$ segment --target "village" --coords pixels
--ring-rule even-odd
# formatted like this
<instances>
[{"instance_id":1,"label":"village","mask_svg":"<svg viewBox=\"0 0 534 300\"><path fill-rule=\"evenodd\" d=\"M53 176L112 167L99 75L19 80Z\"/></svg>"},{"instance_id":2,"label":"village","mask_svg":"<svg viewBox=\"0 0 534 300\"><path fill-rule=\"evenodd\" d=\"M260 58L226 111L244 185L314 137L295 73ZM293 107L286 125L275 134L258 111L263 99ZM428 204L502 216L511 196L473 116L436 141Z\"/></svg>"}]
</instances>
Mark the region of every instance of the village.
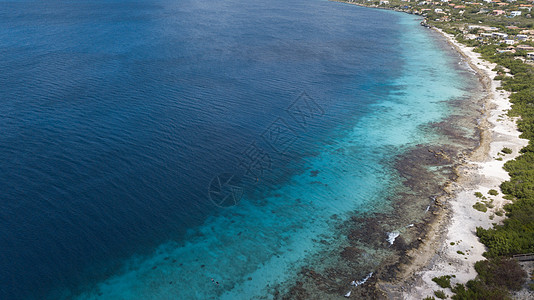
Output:
<instances>
[{"instance_id":1,"label":"village","mask_svg":"<svg viewBox=\"0 0 534 300\"><path fill-rule=\"evenodd\" d=\"M495 53L506 53L528 64L534 64L534 20L530 12L534 6L534 0L510 0L506 1L492 0L484 0L480 2L443 0L437 1L391 0L350 0L350 2L364 6L391 9L422 16L425 20L420 24L427 27L438 27L453 35L465 44L474 47L493 44Z\"/></svg>"}]
</instances>

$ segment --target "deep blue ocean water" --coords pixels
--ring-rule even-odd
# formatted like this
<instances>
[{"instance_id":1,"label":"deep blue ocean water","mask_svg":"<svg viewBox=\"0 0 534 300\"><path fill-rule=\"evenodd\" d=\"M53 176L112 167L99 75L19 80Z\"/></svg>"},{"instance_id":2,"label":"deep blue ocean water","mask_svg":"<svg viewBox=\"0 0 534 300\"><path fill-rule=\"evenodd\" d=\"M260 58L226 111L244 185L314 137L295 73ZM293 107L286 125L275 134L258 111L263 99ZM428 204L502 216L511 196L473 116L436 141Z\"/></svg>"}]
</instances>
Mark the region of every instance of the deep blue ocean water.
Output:
<instances>
[{"instance_id":1,"label":"deep blue ocean water","mask_svg":"<svg viewBox=\"0 0 534 300\"><path fill-rule=\"evenodd\" d=\"M325 248L315 238L335 239L331 215L339 215L340 220L354 212L380 209L389 188L399 183L389 162L409 147L441 138L423 129L426 124L444 119L448 113L447 101L468 95L468 72L453 68L458 59L445 49L413 16L317 0L266 1L222 0L54 1L0 1L0 299L92 298L113 299L244 299L270 295L267 287L290 279L304 259ZM226 190L217 190L216 180L233 178Z\"/></svg>"}]
</instances>

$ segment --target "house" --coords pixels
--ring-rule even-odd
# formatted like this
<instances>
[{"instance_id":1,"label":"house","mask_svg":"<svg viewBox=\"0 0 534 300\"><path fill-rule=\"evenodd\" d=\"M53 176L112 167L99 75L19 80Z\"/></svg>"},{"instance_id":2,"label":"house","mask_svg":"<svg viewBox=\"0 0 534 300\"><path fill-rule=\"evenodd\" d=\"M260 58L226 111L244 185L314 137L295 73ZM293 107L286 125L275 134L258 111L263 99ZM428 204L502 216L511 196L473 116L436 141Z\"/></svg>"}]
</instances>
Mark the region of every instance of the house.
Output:
<instances>
[{"instance_id":1,"label":"house","mask_svg":"<svg viewBox=\"0 0 534 300\"><path fill-rule=\"evenodd\" d=\"M520 45L516 46L516 49L519 50L530 51L534 51L534 47L533 46L525 45L521 44L523 45Z\"/></svg>"},{"instance_id":2,"label":"house","mask_svg":"<svg viewBox=\"0 0 534 300\"><path fill-rule=\"evenodd\" d=\"M528 39L528 35L522 34L518 34L517 36L516 34L516 39L520 40L521 41L526 41Z\"/></svg>"},{"instance_id":3,"label":"house","mask_svg":"<svg viewBox=\"0 0 534 300\"><path fill-rule=\"evenodd\" d=\"M534 52L528 52L527 55L527 59L532 60L534 60Z\"/></svg>"},{"instance_id":4,"label":"house","mask_svg":"<svg viewBox=\"0 0 534 300\"><path fill-rule=\"evenodd\" d=\"M512 17L520 16L521 15L521 11L511 11L510 14L511 18Z\"/></svg>"},{"instance_id":5,"label":"house","mask_svg":"<svg viewBox=\"0 0 534 300\"><path fill-rule=\"evenodd\" d=\"M492 14L496 16L502 15L506 13L504 10L494 10L493 9Z\"/></svg>"},{"instance_id":6,"label":"house","mask_svg":"<svg viewBox=\"0 0 534 300\"><path fill-rule=\"evenodd\" d=\"M435 13L443 13L443 10L439 8L437 8L433 11L435 11Z\"/></svg>"},{"instance_id":7,"label":"house","mask_svg":"<svg viewBox=\"0 0 534 300\"><path fill-rule=\"evenodd\" d=\"M492 37L497 38L504 39L508 37L508 34L496 32L493 32L492 35Z\"/></svg>"},{"instance_id":8,"label":"house","mask_svg":"<svg viewBox=\"0 0 534 300\"><path fill-rule=\"evenodd\" d=\"M516 43L516 41L512 39L505 39L504 42L505 43L509 45L512 45Z\"/></svg>"},{"instance_id":9,"label":"house","mask_svg":"<svg viewBox=\"0 0 534 300\"><path fill-rule=\"evenodd\" d=\"M465 34L465 39L469 40L473 40L477 38L476 35L472 34L467 34L466 36Z\"/></svg>"},{"instance_id":10,"label":"house","mask_svg":"<svg viewBox=\"0 0 534 300\"><path fill-rule=\"evenodd\" d=\"M491 38L492 36L492 34L490 33L482 33L481 32L480 37L485 38Z\"/></svg>"}]
</instances>

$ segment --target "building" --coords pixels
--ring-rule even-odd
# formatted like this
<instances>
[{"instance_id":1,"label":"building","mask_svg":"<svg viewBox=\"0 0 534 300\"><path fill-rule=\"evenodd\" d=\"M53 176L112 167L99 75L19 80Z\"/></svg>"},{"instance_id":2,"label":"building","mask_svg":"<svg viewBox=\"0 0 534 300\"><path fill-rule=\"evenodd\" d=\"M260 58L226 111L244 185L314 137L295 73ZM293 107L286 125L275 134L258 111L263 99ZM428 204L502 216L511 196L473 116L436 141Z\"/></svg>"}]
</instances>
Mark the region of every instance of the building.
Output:
<instances>
[{"instance_id":1,"label":"building","mask_svg":"<svg viewBox=\"0 0 534 300\"><path fill-rule=\"evenodd\" d=\"M505 39L504 42L505 43L509 45L512 45L516 43L516 41L512 39Z\"/></svg>"},{"instance_id":2,"label":"building","mask_svg":"<svg viewBox=\"0 0 534 300\"><path fill-rule=\"evenodd\" d=\"M497 38L504 39L508 37L508 34L496 32L493 32L492 35L492 37Z\"/></svg>"},{"instance_id":3,"label":"building","mask_svg":"<svg viewBox=\"0 0 534 300\"><path fill-rule=\"evenodd\" d=\"M527 55L527 59L532 60L534 60L534 52L528 52Z\"/></svg>"},{"instance_id":4,"label":"building","mask_svg":"<svg viewBox=\"0 0 534 300\"><path fill-rule=\"evenodd\" d=\"M521 15L521 11L511 11L510 14L511 18L512 17L520 16Z\"/></svg>"},{"instance_id":5,"label":"building","mask_svg":"<svg viewBox=\"0 0 534 300\"><path fill-rule=\"evenodd\" d=\"M533 46L525 45L520 45L516 46L517 51L518 50L529 51L534 51L534 47Z\"/></svg>"}]
</instances>

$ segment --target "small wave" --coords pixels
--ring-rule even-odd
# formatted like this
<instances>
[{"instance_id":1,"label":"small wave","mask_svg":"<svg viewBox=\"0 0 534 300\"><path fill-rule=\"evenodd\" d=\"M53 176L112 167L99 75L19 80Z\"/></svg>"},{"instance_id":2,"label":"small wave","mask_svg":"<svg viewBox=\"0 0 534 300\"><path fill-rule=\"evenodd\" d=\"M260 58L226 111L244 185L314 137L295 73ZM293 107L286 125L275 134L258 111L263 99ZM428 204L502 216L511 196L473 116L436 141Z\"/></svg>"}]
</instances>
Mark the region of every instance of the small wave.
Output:
<instances>
[{"instance_id":1,"label":"small wave","mask_svg":"<svg viewBox=\"0 0 534 300\"><path fill-rule=\"evenodd\" d=\"M393 244L395 240L400 234L398 231L395 231L388 233L388 237L387 240L390 244L391 245Z\"/></svg>"},{"instance_id":2,"label":"small wave","mask_svg":"<svg viewBox=\"0 0 534 300\"><path fill-rule=\"evenodd\" d=\"M370 279L373 274L373 272L370 272L366 277L359 281L352 281L351 284L352 285L356 287L363 284L369 279Z\"/></svg>"}]
</instances>

